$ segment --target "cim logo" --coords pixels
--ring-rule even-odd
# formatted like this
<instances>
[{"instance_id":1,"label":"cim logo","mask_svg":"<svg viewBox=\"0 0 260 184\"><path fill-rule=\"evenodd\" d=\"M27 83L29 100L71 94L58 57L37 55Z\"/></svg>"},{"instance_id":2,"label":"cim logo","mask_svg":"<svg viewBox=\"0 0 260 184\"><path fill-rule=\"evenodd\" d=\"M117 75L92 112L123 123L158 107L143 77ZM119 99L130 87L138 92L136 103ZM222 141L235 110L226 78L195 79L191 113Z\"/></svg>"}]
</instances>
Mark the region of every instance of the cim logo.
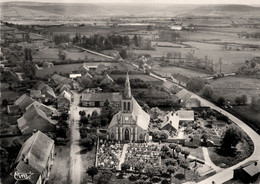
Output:
<instances>
[{"instance_id":1,"label":"cim logo","mask_svg":"<svg viewBox=\"0 0 260 184\"><path fill-rule=\"evenodd\" d=\"M15 171L14 176L14 177L17 181L22 180L30 180L32 175L34 174L30 171L29 173L20 173L17 171Z\"/></svg>"}]
</instances>

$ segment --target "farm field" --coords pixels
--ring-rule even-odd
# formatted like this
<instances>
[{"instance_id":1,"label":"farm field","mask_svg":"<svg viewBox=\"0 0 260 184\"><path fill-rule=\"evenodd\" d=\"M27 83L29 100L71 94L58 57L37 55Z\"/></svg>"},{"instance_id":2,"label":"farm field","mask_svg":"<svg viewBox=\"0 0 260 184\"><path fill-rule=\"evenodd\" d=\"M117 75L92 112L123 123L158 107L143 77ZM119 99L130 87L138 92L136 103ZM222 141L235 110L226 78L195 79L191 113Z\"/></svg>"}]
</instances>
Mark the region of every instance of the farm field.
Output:
<instances>
[{"instance_id":1,"label":"farm field","mask_svg":"<svg viewBox=\"0 0 260 184\"><path fill-rule=\"evenodd\" d=\"M77 63L73 64L71 64L57 65L53 66L55 67L47 68L37 69L36 72L36 76L42 76L50 74L51 75L55 73L72 73L70 72L78 71L83 64L83 63ZM100 64L105 64L107 66L112 66L116 65L115 63L111 63L95 62L87 62L83 65L96 66L98 66Z\"/></svg>"},{"instance_id":2,"label":"farm field","mask_svg":"<svg viewBox=\"0 0 260 184\"><path fill-rule=\"evenodd\" d=\"M157 65L153 67L153 71L158 74L164 77L169 77L173 74L175 73L179 73L189 77L206 77L210 74L208 74L197 71L192 70L179 67L173 67L175 66L167 67L162 67L158 65Z\"/></svg>"},{"instance_id":3,"label":"farm field","mask_svg":"<svg viewBox=\"0 0 260 184\"><path fill-rule=\"evenodd\" d=\"M145 82L159 82L160 80L155 78L148 75L142 74L138 75L140 74L136 74L134 75L129 75L130 80L131 79L135 79L137 78L143 80ZM121 77L124 78L125 78L125 75L121 74L123 75L119 74L111 74L110 76L115 80L116 80Z\"/></svg>"},{"instance_id":4,"label":"farm field","mask_svg":"<svg viewBox=\"0 0 260 184\"><path fill-rule=\"evenodd\" d=\"M240 96L244 94L248 95L252 97L260 94L260 84L259 79L248 78L240 77L224 77L226 78L222 78L215 80L211 81L211 84L214 90L214 94L218 97L222 96L223 97L231 101L232 102L234 102L235 97Z\"/></svg>"},{"instance_id":5,"label":"farm field","mask_svg":"<svg viewBox=\"0 0 260 184\"><path fill-rule=\"evenodd\" d=\"M236 72L238 68L239 68L244 64L245 60L260 56L260 52L256 51L223 51L220 49L221 45L217 44L213 44L198 42L185 42L183 43L188 44L195 48L184 48L162 47L155 47L155 50L131 50L131 52L138 54L148 54L152 56L153 57L162 57L162 56L166 57L167 53L180 52L184 58L187 53L194 51L194 55L199 58L203 58L207 55L209 59L212 59L214 63L218 63L219 58L222 57L222 72L227 73L229 73ZM198 49L193 49L196 48Z\"/></svg>"},{"instance_id":6,"label":"farm field","mask_svg":"<svg viewBox=\"0 0 260 184\"><path fill-rule=\"evenodd\" d=\"M54 27L48 28L43 31L43 32L57 34L70 34L70 36L75 36L77 32L78 33L79 33L83 36L90 36L96 34L104 35L123 32L126 34L125 32L132 32L144 29L146 29L146 26L120 26L116 27L104 26L93 26L75 27L66 27L56 26Z\"/></svg>"},{"instance_id":7,"label":"farm field","mask_svg":"<svg viewBox=\"0 0 260 184\"><path fill-rule=\"evenodd\" d=\"M80 60L101 61L108 61L112 60L101 56L100 56L87 52L83 52L77 49L67 49L62 51L66 54L66 59L75 61ZM45 48L36 53L33 57L37 60L51 60L51 59L55 60L59 60L59 49L57 48Z\"/></svg>"}]
</instances>

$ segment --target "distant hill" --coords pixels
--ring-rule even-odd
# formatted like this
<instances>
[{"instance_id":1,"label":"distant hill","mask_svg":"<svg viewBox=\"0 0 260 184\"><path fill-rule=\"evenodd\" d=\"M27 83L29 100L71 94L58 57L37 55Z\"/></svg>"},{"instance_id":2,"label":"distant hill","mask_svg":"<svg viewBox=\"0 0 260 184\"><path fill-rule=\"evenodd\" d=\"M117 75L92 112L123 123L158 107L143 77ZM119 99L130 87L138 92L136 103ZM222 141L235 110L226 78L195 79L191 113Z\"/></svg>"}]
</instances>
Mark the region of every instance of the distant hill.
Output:
<instances>
[{"instance_id":1,"label":"distant hill","mask_svg":"<svg viewBox=\"0 0 260 184\"><path fill-rule=\"evenodd\" d=\"M0 4L1 10L1 15L9 17L33 17L56 16L174 16L178 15L183 16L187 16L191 15L198 16L219 16L236 15L247 14L260 15L260 7L256 7L243 5L212 5L208 6L188 5L146 4L104 4L106 3L98 4L90 4L86 3L82 4L76 3L48 3L26 2L8 2Z\"/></svg>"},{"instance_id":2,"label":"distant hill","mask_svg":"<svg viewBox=\"0 0 260 184\"><path fill-rule=\"evenodd\" d=\"M247 15L249 14L260 15L260 7L256 7L245 5L209 5L207 6L201 6L194 9L190 12L187 14L192 15L200 15L204 16L211 15L221 16L221 15L225 16L232 15Z\"/></svg>"}]
</instances>

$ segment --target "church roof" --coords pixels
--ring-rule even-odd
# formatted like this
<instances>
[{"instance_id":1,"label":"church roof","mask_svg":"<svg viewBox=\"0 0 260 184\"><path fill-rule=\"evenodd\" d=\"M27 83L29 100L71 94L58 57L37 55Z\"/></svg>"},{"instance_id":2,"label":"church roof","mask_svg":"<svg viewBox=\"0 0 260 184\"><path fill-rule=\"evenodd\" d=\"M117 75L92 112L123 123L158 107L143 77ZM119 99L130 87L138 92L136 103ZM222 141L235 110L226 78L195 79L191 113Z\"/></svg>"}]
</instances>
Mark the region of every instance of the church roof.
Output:
<instances>
[{"instance_id":1,"label":"church roof","mask_svg":"<svg viewBox=\"0 0 260 184\"><path fill-rule=\"evenodd\" d=\"M126 76L125 86L123 94L123 98L131 98L132 97L130 83L128 72Z\"/></svg>"}]
</instances>

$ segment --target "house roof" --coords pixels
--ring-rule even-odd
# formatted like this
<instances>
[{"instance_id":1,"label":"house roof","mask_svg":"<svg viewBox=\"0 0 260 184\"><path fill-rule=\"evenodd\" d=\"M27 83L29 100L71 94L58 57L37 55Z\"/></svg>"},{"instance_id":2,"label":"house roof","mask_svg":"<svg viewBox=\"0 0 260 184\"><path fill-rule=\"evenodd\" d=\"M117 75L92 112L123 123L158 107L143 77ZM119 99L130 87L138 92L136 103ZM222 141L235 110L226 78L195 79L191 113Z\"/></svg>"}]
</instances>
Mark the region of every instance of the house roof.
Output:
<instances>
[{"instance_id":1,"label":"house roof","mask_svg":"<svg viewBox=\"0 0 260 184\"><path fill-rule=\"evenodd\" d=\"M27 107L26 110L28 109L33 105L37 107L42 110L45 114L50 113L56 111L56 109L52 107L48 106L45 105L37 101L35 101Z\"/></svg>"},{"instance_id":2,"label":"house roof","mask_svg":"<svg viewBox=\"0 0 260 184\"><path fill-rule=\"evenodd\" d=\"M55 91L59 90L61 93L61 89L66 88L66 89L70 89L71 86L67 84L59 84L55 89Z\"/></svg>"},{"instance_id":3,"label":"house roof","mask_svg":"<svg viewBox=\"0 0 260 184\"><path fill-rule=\"evenodd\" d=\"M138 126L144 130L147 130L150 122L150 115L144 111L134 98L132 98L133 108L132 115L131 113L132 118L135 122L137 126ZM109 129L117 125L121 118L120 118L122 115L122 111L121 111L114 115L108 128Z\"/></svg>"},{"instance_id":4,"label":"house roof","mask_svg":"<svg viewBox=\"0 0 260 184\"><path fill-rule=\"evenodd\" d=\"M83 93L82 96L82 101L106 101L104 100L113 101L119 101L123 98L122 97L120 93Z\"/></svg>"},{"instance_id":5,"label":"house roof","mask_svg":"<svg viewBox=\"0 0 260 184\"><path fill-rule=\"evenodd\" d=\"M44 82L40 81L36 83L33 87L33 89L38 90L40 90L41 91L43 87L45 87L46 84Z\"/></svg>"},{"instance_id":6,"label":"house roof","mask_svg":"<svg viewBox=\"0 0 260 184\"><path fill-rule=\"evenodd\" d=\"M29 181L26 183L33 184L37 183L37 181L38 181L41 174L41 173L29 164L25 163L22 159L21 161L19 161L15 168L15 170L19 173L31 173L33 174L29 177L31 178L25 181ZM25 180L19 181L19 180L14 183L16 184L23 184L23 182L21 182Z\"/></svg>"},{"instance_id":7,"label":"house roof","mask_svg":"<svg viewBox=\"0 0 260 184\"><path fill-rule=\"evenodd\" d=\"M41 98L42 96L41 91L39 90L31 89L30 92L30 97L33 98Z\"/></svg>"},{"instance_id":8,"label":"house roof","mask_svg":"<svg viewBox=\"0 0 260 184\"><path fill-rule=\"evenodd\" d=\"M176 75L176 73L172 75L172 77L181 82L187 83L190 79L190 78L181 74L177 73Z\"/></svg>"},{"instance_id":9,"label":"house roof","mask_svg":"<svg viewBox=\"0 0 260 184\"><path fill-rule=\"evenodd\" d=\"M104 84L114 83L114 80L107 74L103 80L102 79L101 83Z\"/></svg>"},{"instance_id":10,"label":"house roof","mask_svg":"<svg viewBox=\"0 0 260 184\"><path fill-rule=\"evenodd\" d=\"M58 96L58 100L62 98L66 98L67 100L71 102L72 96L71 98L71 93L67 92L68 91L64 91Z\"/></svg>"},{"instance_id":11,"label":"house roof","mask_svg":"<svg viewBox=\"0 0 260 184\"><path fill-rule=\"evenodd\" d=\"M161 128L165 127L168 123L169 124L176 130L180 129L179 128L179 118L175 113L171 112L169 112L165 117L164 115L164 120L162 124L161 123Z\"/></svg>"},{"instance_id":12,"label":"house roof","mask_svg":"<svg viewBox=\"0 0 260 184\"><path fill-rule=\"evenodd\" d=\"M55 74L50 78L53 80L55 80L53 81L59 84L60 83L64 84L68 84L69 85L73 83L73 80L66 77L61 76L57 74Z\"/></svg>"},{"instance_id":13,"label":"house roof","mask_svg":"<svg viewBox=\"0 0 260 184\"><path fill-rule=\"evenodd\" d=\"M91 79L92 81L93 77L93 76L87 72L86 74L81 77L82 80L89 79Z\"/></svg>"},{"instance_id":14,"label":"house roof","mask_svg":"<svg viewBox=\"0 0 260 184\"><path fill-rule=\"evenodd\" d=\"M34 100L25 94L24 94L18 98L14 103L15 105L19 106L20 109L25 110L27 106L34 102Z\"/></svg>"},{"instance_id":15,"label":"house roof","mask_svg":"<svg viewBox=\"0 0 260 184\"><path fill-rule=\"evenodd\" d=\"M185 100L189 99L192 95L193 94L189 94L191 93L185 89L183 89L176 94L176 95L179 99L184 100L185 98Z\"/></svg>"},{"instance_id":16,"label":"house roof","mask_svg":"<svg viewBox=\"0 0 260 184\"><path fill-rule=\"evenodd\" d=\"M17 120L18 123L18 127L22 133L26 131L31 125L31 124L38 123L39 119L45 120L44 121L54 125L57 124L54 121L47 117L45 113L38 107L34 104L32 104L26 111L23 115L22 117Z\"/></svg>"},{"instance_id":17,"label":"house roof","mask_svg":"<svg viewBox=\"0 0 260 184\"><path fill-rule=\"evenodd\" d=\"M48 161L50 155L54 145L54 141L46 135L40 131L38 131L30 137L23 145L16 159L15 163L18 163L24 161L22 160L27 160L29 164L23 163L21 163L21 165L18 164L21 173L22 172L29 168L24 165L28 165L33 168L40 173L42 173L45 169L47 165Z\"/></svg>"},{"instance_id":18,"label":"house roof","mask_svg":"<svg viewBox=\"0 0 260 184\"><path fill-rule=\"evenodd\" d=\"M260 161L250 161L252 162L248 162L247 165L246 163L242 169L246 172L251 176L255 176L256 174L260 173Z\"/></svg>"},{"instance_id":19,"label":"house roof","mask_svg":"<svg viewBox=\"0 0 260 184\"><path fill-rule=\"evenodd\" d=\"M176 114L179 118L180 121L194 121L194 111L192 110L180 110L176 112Z\"/></svg>"}]
</instances>

